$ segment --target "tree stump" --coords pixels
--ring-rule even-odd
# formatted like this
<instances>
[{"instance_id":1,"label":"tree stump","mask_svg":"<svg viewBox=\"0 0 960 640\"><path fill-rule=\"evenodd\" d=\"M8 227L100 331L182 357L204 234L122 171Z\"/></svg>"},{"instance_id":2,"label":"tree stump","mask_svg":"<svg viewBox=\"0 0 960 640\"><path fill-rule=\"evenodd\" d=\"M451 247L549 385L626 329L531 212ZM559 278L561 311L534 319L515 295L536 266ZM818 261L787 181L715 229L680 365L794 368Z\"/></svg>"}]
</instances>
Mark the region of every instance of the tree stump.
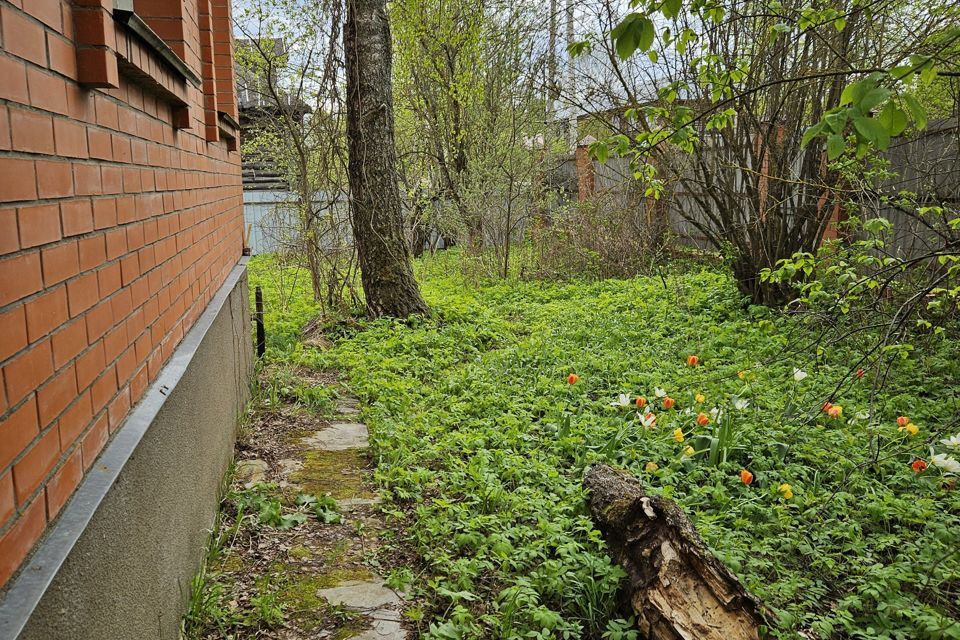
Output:
<instances>
[{"instance_id":1,"label":"tree stump","mask_svg":"<svg viewBox=\"0 0 960 640\"><path fill-rule=\"evenodd\" d=\"M584 485L590 492L589 504L594 520L603 534L613 557L627 572L629 600L640 630L651 640L759 640L765 612L759 601L746 591L731 571L709 551L684 513L672 501L646 495L638 479L629 474L604 465L596 465L584 477Z\"/></svg>"}]
</instances>

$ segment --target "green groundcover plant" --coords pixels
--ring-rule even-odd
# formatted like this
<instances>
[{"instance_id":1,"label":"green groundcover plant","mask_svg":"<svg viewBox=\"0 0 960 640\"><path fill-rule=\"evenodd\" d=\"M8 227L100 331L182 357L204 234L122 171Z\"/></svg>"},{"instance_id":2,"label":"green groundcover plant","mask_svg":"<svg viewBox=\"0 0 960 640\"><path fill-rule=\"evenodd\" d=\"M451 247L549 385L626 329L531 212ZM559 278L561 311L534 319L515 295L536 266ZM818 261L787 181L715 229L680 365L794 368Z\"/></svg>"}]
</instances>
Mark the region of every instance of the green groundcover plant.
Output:
<instances>
[{"instance_id":1,"label":"green groundcover plant","mask_svg":"<svg viewBox=\"0 0 960 640\"><path fill-rule=\"evenodd\" d=\"M307 279L280 297L269 257L252 262L252 280L267 289L269 358L305 366L339 369L363 402L380 484L391 514L401 520L423 561L422 572L414 582L426 604L427 638L637 638L617 606L617 592L624 575L610 560L586 509L581 480L587 467L601 461L633 471L650 491L676 500L690 515L708 545L772 611L772 638L960 638L960 492L955 491L958 405L956 345L936 340L892 363L879 393L863 375L847 375L863 351L857 344L835 345L803 357L789 347L811 327L762 307L746 307L729 274L702 266L670 267L661 278L558 283L506 281L471 287L457 276L456 253L419 264L419 275L433 318L361 323L340 331L329 350L306 347L298 341L298 328L312 317Z\"/></svg>"}]
</instances>

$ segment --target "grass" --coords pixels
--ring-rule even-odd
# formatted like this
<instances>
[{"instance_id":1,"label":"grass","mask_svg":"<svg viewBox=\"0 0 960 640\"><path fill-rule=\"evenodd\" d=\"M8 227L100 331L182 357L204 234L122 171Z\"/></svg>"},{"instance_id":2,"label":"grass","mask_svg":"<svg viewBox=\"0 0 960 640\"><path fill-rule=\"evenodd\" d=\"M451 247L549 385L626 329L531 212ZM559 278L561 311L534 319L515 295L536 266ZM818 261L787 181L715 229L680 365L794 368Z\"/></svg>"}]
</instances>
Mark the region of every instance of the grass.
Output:
<instances>
[{"instance_id":1,"label":"grass","mask_svg":"<svg viewBox=\"0 0 960 640\"><path fill-rule=\"evenodd\" d=\"M418 276L434 315L431 319L367 322L342 331L328 351L303 347L297 331L315 312L305 278L262 257L251 262L251 280L265 287L270 361L342 371L362 401L382 492L420 554L425 570L413 586L424 600L428 638L636 638L614 605L623 573L608 560L602 540L587 514L581 481L586 468L601 460L639 475L650 492L675 499L690 515L709 546L773 612L771 636L785 638L960 638L960 495L937 467L915 474L910 463L931 453L958 412L956 346L933 340L912 355L890 361L882 391L847 373L862 351L853 343L799 353L791 347L811 335L811 327L761 307L745 307L727 273L706 267L668 268L664 278L558 283L508 281L474 285L462 280L453 254L418 265ZM647 398L658 419L655 428L644 428L634 406L615 406L620 393ZM921 428L913 437L896 428L901 414ZM832 419L820 410L825 399L843 407L842 415ZM297 277L303 285L278 292L278 270L288 284ZM676 401L667 411L658 388ZM739 475L746 468L754 478L748 486ZM700 357L698 367L686 364L691 353ZM696 424L701 411L710 424Z\"/></svg>"}]
</instances>

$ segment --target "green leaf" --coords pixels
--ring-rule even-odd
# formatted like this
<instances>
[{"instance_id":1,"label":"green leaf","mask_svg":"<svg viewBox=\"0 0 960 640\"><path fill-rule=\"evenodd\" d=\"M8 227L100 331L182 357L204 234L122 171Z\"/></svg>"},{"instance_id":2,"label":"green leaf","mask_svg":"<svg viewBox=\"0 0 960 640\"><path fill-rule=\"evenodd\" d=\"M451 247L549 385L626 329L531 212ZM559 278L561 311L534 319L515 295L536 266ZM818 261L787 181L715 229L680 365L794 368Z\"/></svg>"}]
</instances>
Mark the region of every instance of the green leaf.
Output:
<instances>
[{"instance_id":1,"label":"green leaf","mask_svg":"<svg viewBox=\"0 0 960 640\"><path fill-rule=\"evenodd\" d=\"M841 17L834 20L833 25L838 32L842 32L846 26L846 18Z\"/></svg>"},{"instance_id":2,"label":"green leaf","mask_svg":"<svg viewBox=\"0 0 960 640\"><path fill-rule=\"evenodd\" d=\"M890 136L886 128L877 120L872 118L861 116L857 116L853 118L854 126L863 139L869 142L881 151L889 148Z\"/></svg>"},{"instance_id":3,"label":"green leaf","mask_svg":"<svg viewBox=\"0 0 960 640\"><path fill-rule=\"evenodd\" d=\"M832 134L828 136L826 147L828 159L830 161L834 160L842 154L845 148L845 143L843 137L838 134Z\"/></svg>"},{"instance_id":4,"label":"green leaf","mask_svg":"<svg viewBox=\"0 0 960 640\"><path fill-rule=\"evenodd\" d=\"M663 15L668 18L676 18L679 14L680 10L682 7L682 0L664 0L661 9Z\"/></svg>"},{"instance_id":5,"label":"green leaf","mask_svg":"<svg viewBox=\"0 0 960 640\"><path fill-rule=\"evenodd\" d=\"M925 129L927 124L927 117L925 109L920 104L913 95L908 93L902 96L908 110L909 110L917 129L920 130Z\"/></svg>"},{"instance_id":6,"label":"green leaf","mask_svg":"<svg viewBox=\"0 0 960 640\"><path fill-rule=\"evenodd\" d=\"M907 119L906 113L892 102L888 102L880 114L879 117L880 122L885 126L891 136L895 136L899 135L906 129Z\"/></svg>"},{"instance_id":7,"label":"green leaf","mask_svg":"<svg viewBox=\"0 0 960 640\"><path fill-rule=\"evenodd\" d=\"M638 48L645 52L653 42L654 34L654 28L652 22L645 16L638 13L630 13L612 30L611 34L618 56L622 59L628 59Z\"/></svg>"},{"instance_id":8,"label":"green leaf","mask_svg":"<svg viewBox=\"0 0 960 640\"><path fill-rule=\"evenodd\" d=\"M880 87L876 87L868 90L857 104L865 114L880 104L890 96L892 92L886 88Z\"/></svg>"},{"instance_id":9,"label":"green leaf","mask_svg":"<svg viewBox=\"0 0 960 640\"><path fill-rule=\"evenodd\" d=\"M807 146L811 140L821 134L824 130L826 126L825 122L822 121L806 129L802 137L801 144L801 149Z\"/></svg>"},{"instance_id":10,"label":"green leaf","mask_svg":"<svg viewBox=\"0 0 960 640\"><path fill-rule=\"evenodd\" d=\"M590 144L588 148L590 155L600 162L605 163L609 155L609 149L607 143L599 140Z\"/></svg>"}]
</instances>

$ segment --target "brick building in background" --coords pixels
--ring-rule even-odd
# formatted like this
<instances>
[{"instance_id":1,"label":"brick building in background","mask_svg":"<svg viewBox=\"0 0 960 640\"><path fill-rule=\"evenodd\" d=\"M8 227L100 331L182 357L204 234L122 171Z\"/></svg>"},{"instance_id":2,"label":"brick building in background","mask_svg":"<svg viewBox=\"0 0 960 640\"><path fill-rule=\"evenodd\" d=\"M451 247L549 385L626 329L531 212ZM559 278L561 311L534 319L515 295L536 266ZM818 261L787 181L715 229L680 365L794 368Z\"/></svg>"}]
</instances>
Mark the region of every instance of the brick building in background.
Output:
<instances>
[{"instance_id":1,"label":"brick building in background","mask_svg":"<svg viewBox=\"0 0 960 640\"><path fill-rule=\"evenodd\" d=\"M229 0L0 0L0 638L113 638L172 637L216 507L218 485L229 459L237 413L243 404L250 365L238 131Z\"/></svg>"}]
</instances>

